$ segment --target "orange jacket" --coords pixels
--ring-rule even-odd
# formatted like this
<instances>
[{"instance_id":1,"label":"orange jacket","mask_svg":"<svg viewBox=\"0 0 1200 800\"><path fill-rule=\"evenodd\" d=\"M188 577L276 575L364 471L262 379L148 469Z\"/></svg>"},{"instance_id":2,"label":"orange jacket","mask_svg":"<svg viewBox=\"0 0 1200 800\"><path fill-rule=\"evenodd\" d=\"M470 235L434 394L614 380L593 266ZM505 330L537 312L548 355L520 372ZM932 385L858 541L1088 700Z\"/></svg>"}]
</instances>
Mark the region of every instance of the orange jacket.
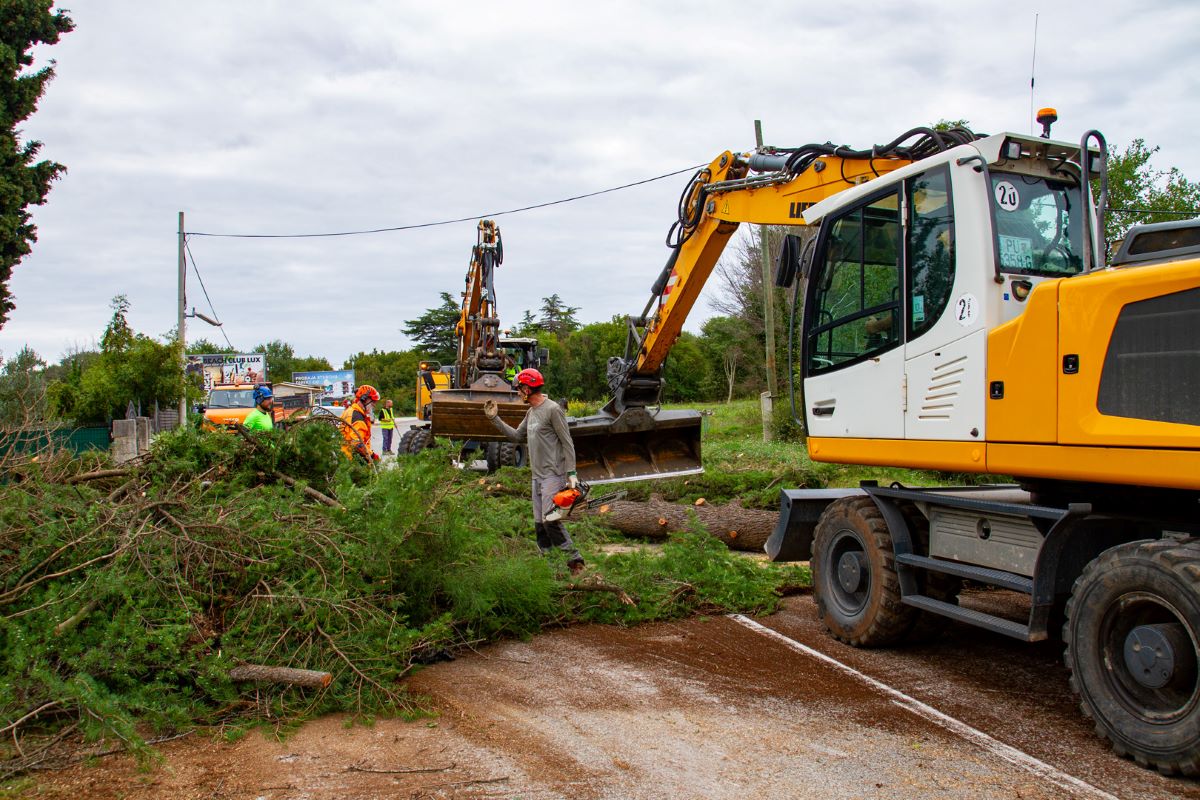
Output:
<instances>
[{"instance_id":1,"label":"orange jacket","mask_svg":"<svg viewBox=\"0 0 1200 800\"><path fill-rule=\"evenodd\" d=\"M372 420L361 403L356 400L342 415L341 419L346 424L342 426L342 433L345 440L342 450L348 458L352 458L356 452L369 462L373 456L371 441L371 432Z\"/></svg>"}]
</instances>

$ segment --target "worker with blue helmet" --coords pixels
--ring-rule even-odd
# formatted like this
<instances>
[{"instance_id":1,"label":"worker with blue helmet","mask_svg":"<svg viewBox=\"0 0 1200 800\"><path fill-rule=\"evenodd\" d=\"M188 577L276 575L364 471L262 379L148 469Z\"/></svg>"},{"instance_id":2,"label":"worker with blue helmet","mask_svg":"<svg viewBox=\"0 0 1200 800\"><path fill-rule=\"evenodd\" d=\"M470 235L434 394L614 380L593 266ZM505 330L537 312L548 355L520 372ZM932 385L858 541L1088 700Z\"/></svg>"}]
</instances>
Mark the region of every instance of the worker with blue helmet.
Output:
<instances>
[{"instance_id":1,"label":"worker with blue helmet","mask_svg":"<svg viewBox=\"0 0 1200 800\"><path fill-rule=\"evenodd\" d=\"M248 414L243 423L244 427L250 430L264 430L269 431L273 429L273 393L270 387L264 384L256 386L253 391L253 400L256 407Z\"/></svg>"}]
</instances>

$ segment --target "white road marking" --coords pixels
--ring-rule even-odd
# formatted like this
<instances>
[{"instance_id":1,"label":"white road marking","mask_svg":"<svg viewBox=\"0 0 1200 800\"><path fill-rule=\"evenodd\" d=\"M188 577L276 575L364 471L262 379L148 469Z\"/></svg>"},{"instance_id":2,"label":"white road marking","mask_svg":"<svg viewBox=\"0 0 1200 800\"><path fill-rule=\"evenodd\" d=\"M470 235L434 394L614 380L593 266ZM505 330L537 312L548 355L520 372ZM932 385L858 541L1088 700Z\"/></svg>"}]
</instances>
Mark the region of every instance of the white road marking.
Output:
<instances>
[{"instance_id":1,"label":"white road marking","mask_svg":"<svg viewBox=\"0 0 1200 800\"><path fill-rule=\"evenodd\" d=\"M887 695L898 705L938 725L963 737L1002 759L1016 765L1065 789L1105 800L1120 800L1117 797L1058 769L1026 753L1003 743L985 733L859 671L819 651L739 614L731 614L729 618L755 632L776 640L793 650L817 659L851 675Z\"/></svg>"}]
</instances>

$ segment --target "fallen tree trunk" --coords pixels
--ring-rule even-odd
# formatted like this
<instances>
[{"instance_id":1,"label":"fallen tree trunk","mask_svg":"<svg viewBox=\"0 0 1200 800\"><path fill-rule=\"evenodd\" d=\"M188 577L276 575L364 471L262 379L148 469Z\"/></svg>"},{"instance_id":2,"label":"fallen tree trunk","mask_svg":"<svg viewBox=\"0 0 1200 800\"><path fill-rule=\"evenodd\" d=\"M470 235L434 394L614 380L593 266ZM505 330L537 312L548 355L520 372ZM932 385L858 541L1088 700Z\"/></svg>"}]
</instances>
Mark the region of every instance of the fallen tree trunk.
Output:
<instances>
[{"instance_id":1,"label":"fallen tree trunk","mask_svg":"<svg viewBox=\"0 0 1200 800\"><path fill-rule=\"evenodd\" d=\"M601 506L590 513L598 522L627 534L655 539L666 539L671 533L690 529L693 519L732 549L761 552L766 541L774 530L778 516L777 512L743 508L737 500L724 505L681 505L652 498L648 502L614 501Z\"/></svg>"},{"instance_id":2,"label":"fallen tree trunk","mask_svg":"<svg viewBox=\"0 0 1200 800\"><path fill-rule=\"evenodd\" d=\"M256 681L294 685L312 688L325 688L332 682L332 673L318 671L261 665L244 664L230 669L230 678L235 681Z\"/></svg>"}]
</instances>

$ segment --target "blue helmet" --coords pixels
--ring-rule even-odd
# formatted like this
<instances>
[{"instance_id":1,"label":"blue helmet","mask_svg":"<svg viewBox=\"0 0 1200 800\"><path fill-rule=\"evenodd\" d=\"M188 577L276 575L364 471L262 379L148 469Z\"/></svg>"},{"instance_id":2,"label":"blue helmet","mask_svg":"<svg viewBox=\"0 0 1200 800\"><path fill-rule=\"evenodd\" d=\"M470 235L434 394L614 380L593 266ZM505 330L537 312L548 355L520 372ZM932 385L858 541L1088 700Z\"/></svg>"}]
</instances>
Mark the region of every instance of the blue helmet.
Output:
<instances>
[{"instance_id":1,"label":"blue helmet","mask_svg":"<svg viewBox=\"0 0 1200 800\"><path fill-rule=\"evenodd\" d=\"M254 388L253 393L253 398L255 405L261 405L264 400L273 398L273 393L270 387L265 385L259 385Z\"/></svg>"}]
</instances>

